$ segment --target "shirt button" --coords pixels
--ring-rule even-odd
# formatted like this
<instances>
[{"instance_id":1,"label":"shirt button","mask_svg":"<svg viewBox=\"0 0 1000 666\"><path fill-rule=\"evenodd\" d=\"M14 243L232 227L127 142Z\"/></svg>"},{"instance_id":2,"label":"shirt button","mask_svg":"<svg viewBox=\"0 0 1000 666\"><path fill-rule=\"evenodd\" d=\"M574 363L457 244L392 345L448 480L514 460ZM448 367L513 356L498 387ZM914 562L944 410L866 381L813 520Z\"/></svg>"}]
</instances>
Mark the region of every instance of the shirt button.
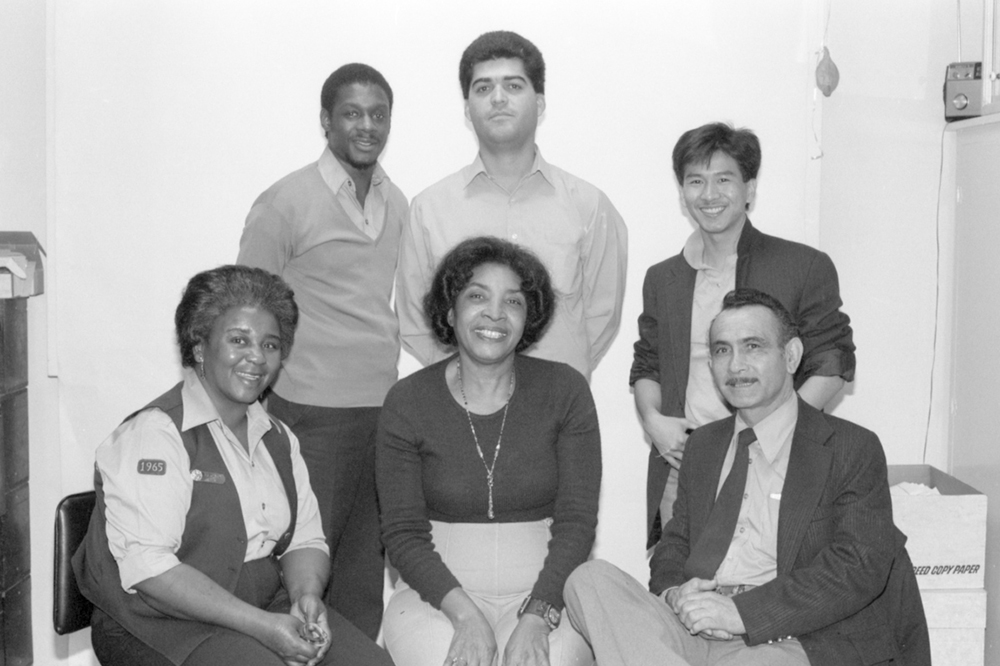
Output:
<instances>
[{"instance_id":1,"label":"shirt button","mask_svg":"<svg viewBox=\"0 0 1000 666\"><path fill-rule=\"evenodd\" d=\"M743 499L747 499L749 498L749 494L747 493L746 492L743 496Z\"/></svg>"},{"instance_id":2,"label":"shirt button","mask_svg":"<svg viewBox=\"0 0 1000 666\"><path fill-rule=\"evenodd\" d=\"M512 235L511 233L511 240L515 241L518 239L518 235L517 233L513 233Z\"/></svg>"},{"instance_id":3,"label":"shirt button","mask_svg":"<svg viewBox=\"0 0 1000 666\"><path fill-rule=\"evenodd\" d=\"M740 530L740 532L741 534L745 532L745 528L741 527Z\"/></svg>"}]
</instances>

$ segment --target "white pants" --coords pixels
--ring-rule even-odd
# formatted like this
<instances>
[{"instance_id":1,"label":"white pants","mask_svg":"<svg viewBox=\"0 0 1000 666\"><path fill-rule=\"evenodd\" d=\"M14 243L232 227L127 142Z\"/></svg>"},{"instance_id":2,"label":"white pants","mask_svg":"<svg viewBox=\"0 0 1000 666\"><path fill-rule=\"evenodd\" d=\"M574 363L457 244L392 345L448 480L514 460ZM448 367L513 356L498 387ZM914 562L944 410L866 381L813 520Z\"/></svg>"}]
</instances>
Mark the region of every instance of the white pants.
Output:
<instances>
[{"instance_id":1,"label":"white pants","mask_svg":"<svg viewBox=\"0 0 1000 666\"><path fill-rule=\"evenodd\" d=\"M445 523L432 521L432 538L436 551L493 628L498 646L498 662L517 623L517 610L534 585L548 552L550 520L520 523ZM440 611L420 599L419 594L400 579L384 613L383 632L387 648L397 666L441 666L445 661L454 631L450 620ZM565 619L549 637L550 666L588 666L594 663L590 647Z\"/></svg>"}]
</instances>

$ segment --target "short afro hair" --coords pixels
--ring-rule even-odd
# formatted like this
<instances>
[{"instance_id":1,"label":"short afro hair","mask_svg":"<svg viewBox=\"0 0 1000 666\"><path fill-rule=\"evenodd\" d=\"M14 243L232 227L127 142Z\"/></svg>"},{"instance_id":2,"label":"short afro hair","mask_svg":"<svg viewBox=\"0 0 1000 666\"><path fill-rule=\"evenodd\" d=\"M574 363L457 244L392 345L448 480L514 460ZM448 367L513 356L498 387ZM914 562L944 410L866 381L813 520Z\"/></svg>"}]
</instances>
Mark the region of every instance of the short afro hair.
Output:
<instances>
[{"instance_id":1,"label":"short afro hair","mask_svg":"<svg viewBox=\"0 0 1000 666\"><path fill-rule=\"evenodd\" d=\"M521 281L520 288L525 297L527 309L524 331L514 350L519 353L534 344L543 334L552 316L555 306L555 295L548 272L540 260L527 249L496 237L483 236L468 239L455 246L441 261L436 271L430 289L423 300L425 315L436 338L445 346L455 346L457 342L454 330L448 320L449 313L453 308L459 295L467 286L477 268L485 264L497 264L510 268Z\"/></svg>"},{"instance_id":2,"label":"short afro hair","mask_svg":"<svg viewBox=\"0 0 1000 666\"><path fill-rule=\"evenodd\" d=\"M356 83L378 85L386 94L391 112L393 104L393 91L382 74L369 65L360 63L350 63L342 66L333 72L324 82L321 92L321 108L331 113L336 103L337 94L342 87Z\"/></svg>"},{"instance_id":3,"label":"short afro hair","mask_svg":"<svg viewBox=\"0 0 1000 666\"><path fill-rule=\"evenodd\" d=\"M238 265L226 265L199 273L189 280L175 313L175 327L183 367L195 367L194 347L208 340L215 321L233 307L254 307L270 312L278 323L282 360L286 359L291 349L298 320L298 310L292 289L279 277L262 269Z\"/></svg>"}]
</instances>

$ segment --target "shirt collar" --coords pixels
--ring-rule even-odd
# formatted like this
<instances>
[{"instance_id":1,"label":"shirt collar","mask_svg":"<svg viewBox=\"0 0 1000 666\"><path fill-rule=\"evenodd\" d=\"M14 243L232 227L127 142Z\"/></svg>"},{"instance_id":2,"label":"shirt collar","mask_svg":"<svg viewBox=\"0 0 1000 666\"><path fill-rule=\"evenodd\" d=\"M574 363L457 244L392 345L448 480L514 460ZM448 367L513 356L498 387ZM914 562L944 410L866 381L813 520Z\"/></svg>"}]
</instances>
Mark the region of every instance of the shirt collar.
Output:
<instances>
[{"instance_id":1,"label":"shirt collar","mask_svg":"<svg viewBox=\"0 0 1000 666\"><path fill-rule=\"evenodd\" d=\"M555 181L552 166L544 160L537 145L534 145L534 160L526 178L527 177L539 171L549 184L553 184ZM461 173L462 177L463 188L467 187L475 178L481 174L485 177L489 177L480 154L478 152L473 163L462 169Z\"/></svg>"},{"instance_id":2,"label":"shirt collar","mask_svg":"<svg viewBox=\"0 0 1000 666\"><path fill-rule=\"evenodd\" d=\"M703 261L704 251L704 240L699 229L695 229L686 241L682 252L685 259L690 266L696 270L701 270L712 269ZM736 251L727 257L727 265L735 265L737 256Z\"/></svg>"},{"instance_id":3,"label":"shirt collar","mask_svg":"<svg viewBox=\"0 0 1000 666\"><path fill-rule=\"evenodd\" d=\"M193 368L183 368L183 385L181 391L183 414L182 431L185 432L195 427L215 421L222 423L221 419L215 407ZM265 432L271 428L270 417L258 401L248 406L248 432Z\"/></svg>"},{"instance_id":4,"label":"shirt collar","mask_svg":"<svg viewBox=\"0 0 1000 666\"><path fill-rule=\"evenodd\" d=\"M329 147L326 147L320 157L318 163L318 169L323 180L335 194L343 187L350 177L340 162L332 153ZM372 176L372 187L381 189L388 178L380 163L376 163Z\"/></svg>"},{"instance_id":5,"label":"shirt collar","mask_svg":"<svg viewBox=\"0 0 1000 666\"><path fill-rule=\"evenodd\" d=\"M797 422L798 408L798 400L797 393L793 391L789 397L770 414L753 427L754 433L768 462L772 464L786 443L790 440ZM740 417L737 412L735 422L734 435L749 427Z\"/></svg>"}]
</instances>

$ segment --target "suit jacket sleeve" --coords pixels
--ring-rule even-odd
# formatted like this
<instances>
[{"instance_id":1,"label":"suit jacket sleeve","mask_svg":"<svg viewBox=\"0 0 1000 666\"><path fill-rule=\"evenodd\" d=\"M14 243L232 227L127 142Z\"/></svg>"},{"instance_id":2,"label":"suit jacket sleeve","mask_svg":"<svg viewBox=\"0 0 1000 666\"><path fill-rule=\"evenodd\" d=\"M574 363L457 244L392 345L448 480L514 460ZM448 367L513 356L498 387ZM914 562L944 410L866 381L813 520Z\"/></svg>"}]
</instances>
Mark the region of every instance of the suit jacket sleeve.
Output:
<instances>
[{"instance_id":1,"label":"suit jacket sleeve","mask_svg":"<svg viewBox=\"0 0 1000 666\"><path fill-rule=\"evenodd\" d=\"M840 420L835 444L828 445L833 455L826 483L815 509L797 511L783 502L781 509L793 515L793 520L779 522L778 576L772 581L733 598L747 630L745 641L752 646L779 637L804 635L848 618L872 603L885 587L897 547L883 450L876 435ZM801 542L783 545L782 541L794 533L801 533ZM794 561L782 562L782 552L786 546ZM789 495L789 482L786 478L785 497ZM790 459L789 480L794 462Z\"/></svg>"},{"instance_id":2,"label":"suit jacket sleeve","mask_svg":"<svg viewBox=\"0 0 1000 666\"><path fill-rule=\"evenodd\" d=\"M643 286L643 310L638 319L639 338L634 344L634 352L629 381L630 386L640 379L649 379L660 383L660 371L658 353L658 337L659 323L657 317L657 297L655 280L650 269L646 274Z\"/></svg>"},{"instance_id":3,"label":"suit jacket sleeve","mask_svg":"<svg viewBox=\"0 0 1000 666\"><path fill-rule=\"evenodd\" d=\"M796 375L803 380L812 376L840 376L847 382L854 380L855 354L849 317L841 311L842 302L840 297L837 271L831 259L824 253L816 252L806 274L798 310L799 325L804 347L803 360Z\"/></svg>"}]
</instances>

